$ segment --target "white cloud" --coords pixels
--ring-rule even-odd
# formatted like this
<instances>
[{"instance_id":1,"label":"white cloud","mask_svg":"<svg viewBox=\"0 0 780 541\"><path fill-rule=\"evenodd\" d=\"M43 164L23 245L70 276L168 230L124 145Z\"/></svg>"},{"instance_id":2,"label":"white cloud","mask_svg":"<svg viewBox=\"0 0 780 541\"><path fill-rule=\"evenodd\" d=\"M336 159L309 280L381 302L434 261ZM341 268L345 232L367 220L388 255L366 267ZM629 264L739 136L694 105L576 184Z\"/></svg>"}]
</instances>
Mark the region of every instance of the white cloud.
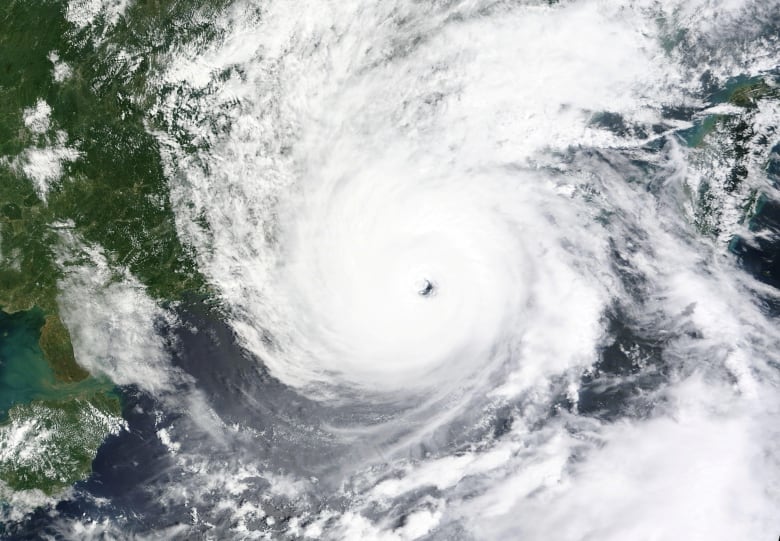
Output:
<instances>
[{"instance_id":1,"label":"white cloud","mask_svg":"<svg viewBox=\"0 0 780 541\"><path fill-rule=\"evenodd\" d=\"M67 6L66 13L66 19L80 30L93 23L98 16L104 17L108 26L115 24L130 4L132 0L70 0Z\"/></svg>"},{"instance_id":2,"label":"white cloud","mask_svg":"<svg viewBox=\"0 0 780 541\"><path fill-rule=\"evenodd\" d=\"M171 366L164 339L157 333L157 324L166 321L171 322L173 315L161 308L147 293L144 286L125 269L111 267L100 249L82 244L68 230L60 230L65 246L60 257L64 274L59 283L61 293L58 300L63 320L70 333L77 362L94 375L104 375L118 385L135 385L148 392L155 393L168 389L177 375Z\"/></svg>"},{"instance_id":3,"label":"white cloud","mask_svg":"<svg viewBox=\"0 0 780 541\"><path fill-rule=\"evenodd\" d=\"M52 146L54 147L34 148L26 149L14 163L33 183L37 193L44 201L54 183L61 179L63 172L63 164L77 160L80 156L79 151L63 146Z\"/></svg>"},{"instance_id":4,"label":"white cloud","mask_svg":"<svg viewBox=\"0 0 780 541\"><path fill-rule=\"evenodd\" d=\"M62 178L64 164L78 159L81 155L79 151L66 145L68 137L66 132L58 130L50 136L46 136L52 127L51 114L51 108L45 100L38 99L35 106L23 110L23 121L27 129L35 135L44 137L45 146L33 146L26 149L19 155L10 161L12 167L23 174L32 181L38 195L45 201L52 186Z\"/></svg>"},{"instance_id":5,"label":"white cloud","mask_svg":"<svg viewBox=\"0 0 780 541\"><path fill-rule=\"evenodd\" d=\"M195 249L202 270L218 290L239 338L280 380L327 403L374 402L383 390L403 404L375 423L344 428L344 440L372 448L341 468L347 511L324 510L303 530L317 537L410 539L460 520L479 539L755 538L768 529L779 499L776 488L778 433L768 412L777 412L775 360L780 333L754 301L755 286L718 246L699 236L679 207L689 153L671 144L655 154L644 153L645 137L621 136L590 124L595 112L609 111L627 123L654 124L669 104L702 105L689 96L706 68L723 77L739 74L746 58L711 43L712 35L731 40L741 12L760 3L730 2L718 13L714 2L571 2L552 7L537 2L513 5L327 2L311 0L302 4L264 3L260 16L251 2L236 3L217 24L219 37L203 51L186 46L173 52L159 83L158 116L170 125L160 134L180 233ZM625 324L645 333L664 350L658 388L647 390L648 418L627 414L613 423L571 413L550 416L558 392L576 399L580 374L594 364L605 339L605 313L615 304L625 311ZM513 427L497 441L488 437L452 455L438 430L458 420L469 428L490 422L481 411L502 405L515 406ZM693 66L663 48L660 20L680 22L714 62ZM637 182L631 161L651 160L658 177ZM379 514L406 505L405 527ZM628 291L613 254L636 278L635 290ZM180 135L201 145L194 156L176 143ZM425 279L437 286L429 299L417 294ZM444 493L442 500L417 494L435 490ZM416 449L431 447L432 455L414 455ZM766 44L755 44L761 64Z\"/></svg>"},{"instance_id":6,"label":"white cloud","mask_svg":"<svg viewBox=\"0 0 780 541\"><path fill-rule=\"evenodd\" d=\"M72 68L66 63L60 60L58 53L55 51L51 51L48 56L48 58L53 65L53 77L56 82L62 82L69 78L72 74Z\"/></svg>"},{"instance_id":7,"label":"white cloud","mask_svg":"<svg viewBox=\"0 0 780 541\"><path fill-rule=\"evenodd\" d=\"M49 129L51 121L51 108L47 102L41 99L39 99L34 107L24 109L23 114L23 120L26 127L35 134L43 134Z\"/></svg>"}]
</instances>

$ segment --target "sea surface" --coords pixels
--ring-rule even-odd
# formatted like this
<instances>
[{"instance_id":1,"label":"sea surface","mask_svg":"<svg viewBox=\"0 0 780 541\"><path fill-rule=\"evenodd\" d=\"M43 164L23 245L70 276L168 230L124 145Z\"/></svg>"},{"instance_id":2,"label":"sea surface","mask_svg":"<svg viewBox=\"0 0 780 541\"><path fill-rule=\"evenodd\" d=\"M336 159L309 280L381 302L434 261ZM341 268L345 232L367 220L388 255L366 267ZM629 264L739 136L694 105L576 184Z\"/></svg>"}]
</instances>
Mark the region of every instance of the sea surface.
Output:
<instances>
[{"instance_id":1,"label":"sea surface","mask_svg":"<svg viewBox=\"0 0 780 541\"><path fill-rule=\"evenodd\" d=\"M23 18L0 20L31 37L40 34L38 84L21 77L1 105L20 117L20 139L3 150L1 165L30 209L23 214L46 247L36 261L49 265L37 306L52 301L70 334L77 362L121 396L123 428L107 435L84 479L47 498L18 498L1 506L3 535L15 539L660 540L776 539L780 532L780 203L780 3L771 0L367 1L206 1L74 0L31 3ZM0 316L0 416L16 403L64 397L37 343L45 310L34 308ZM0 244L9 270L25 250L19 233ZM47 13L45 23L31 25L35 13Z\"/></svg>"}]
</instances>

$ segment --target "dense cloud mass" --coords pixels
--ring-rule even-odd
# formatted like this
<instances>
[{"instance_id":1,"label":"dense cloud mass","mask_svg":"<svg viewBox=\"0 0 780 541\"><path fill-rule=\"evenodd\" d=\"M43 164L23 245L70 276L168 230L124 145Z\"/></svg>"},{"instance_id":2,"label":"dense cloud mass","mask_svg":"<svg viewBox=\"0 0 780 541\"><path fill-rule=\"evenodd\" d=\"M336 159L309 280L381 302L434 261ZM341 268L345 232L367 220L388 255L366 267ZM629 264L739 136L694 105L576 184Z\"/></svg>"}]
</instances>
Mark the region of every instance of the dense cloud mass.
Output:
<instances>
[{"instance_id":1,"label":"dense cloud mass","mask_svg":"<svg viewBox=\"0 0 780 541\"><path fill-rule=\"evenodd\" d=\"M83 366L131 389L130 429L117 439L125 458L148 455L149 475L123 481L121 498L82 487L87 517L65 512L46 519L48 528L69 537L139 535L225 538L622 540L627 539L774 539L780 532L779 330L774 278L747 264L746 253L774 249L774 231L749 220L776 197L771 168L778 157L778 2L753 0L515 1L236 1L210 19L191 18L210 27L205 39L173 41L159 54L157 71L139 97L152 104L145 126L159 143L177 229L211 288L217 308L209 313L196 302L164 303L153 300L129 273L113 278L99 249L63 275L61 303ZM72 4L70 13L82 28L101 9L117 21L125 4ZM89 314L76 315L87 297Z\"/></svg>"}]
</instances>

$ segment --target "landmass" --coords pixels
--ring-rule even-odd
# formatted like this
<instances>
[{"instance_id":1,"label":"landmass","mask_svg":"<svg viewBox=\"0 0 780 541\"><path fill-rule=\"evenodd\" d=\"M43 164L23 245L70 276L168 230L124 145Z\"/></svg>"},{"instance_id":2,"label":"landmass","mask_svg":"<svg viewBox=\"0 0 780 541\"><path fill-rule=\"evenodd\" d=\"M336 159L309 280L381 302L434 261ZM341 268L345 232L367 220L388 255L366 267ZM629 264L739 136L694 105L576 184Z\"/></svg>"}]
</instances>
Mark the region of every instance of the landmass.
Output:
<instances>
[{"instance_id":1,"label":"landmass","mask_svg":"<svg viewBox=\"0 0 780 541\"><path fill-rule=\"evenodd\" d=\"M128 270L144 284L149 294L163 303L174 302L188 292L203 293L206 287L189 250L179 241L157 143L144 126L145 108L130 97L142 94L165 26L193 6L186 2L130 3L130 15L109 19L100 13L87 25L76 25L67 19L67 0L43 2L7 2L0 6L0 319L18 314L23 317L6 321L7 325L28 325L24 333L9 330L0 346L0 386L5 375L19 374L21 357L42 375L39 384L5 392L17 401L0 414L0 501L8 500L7 490L29 490L52 494L88 476L97 450L105 439L122 428L121 400L110 381L92 375L80 366L58 304L59 286L66 270L61 257L61 230L66 229L87 246L100 246L113 268ZM136 44L136 51L120 55L116 43ZM22 354L11 340L31 340Z\"/></svg>"}]
</instances>

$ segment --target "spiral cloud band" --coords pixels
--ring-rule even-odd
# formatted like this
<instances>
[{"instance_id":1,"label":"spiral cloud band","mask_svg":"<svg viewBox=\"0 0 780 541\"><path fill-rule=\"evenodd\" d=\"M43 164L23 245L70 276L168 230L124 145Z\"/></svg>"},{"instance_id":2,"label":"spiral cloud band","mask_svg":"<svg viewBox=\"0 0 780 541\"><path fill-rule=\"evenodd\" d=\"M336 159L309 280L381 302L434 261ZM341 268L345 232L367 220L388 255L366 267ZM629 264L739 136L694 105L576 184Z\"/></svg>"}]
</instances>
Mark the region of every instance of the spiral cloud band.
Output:
<instances>
[{"instance_id":1,"label":"spiral cloud band","mask_svg":"<svg viewBox=\"0 0 780 541\"><path fill-rule=\"evenodd\" d=\"M599 258L605 242L582 228L578 215L589 212L571 197L571 187L547 174L527 171L518 164L538 144L524 137L547 121L531 118L527 129L514 134L508 121L542 89L536 81L528 89L524 72L508 73L498 66L517 62L518 48L510 25L491 38L501 43L471 43L480 25L456 37L446 26L432 41L411 52L372 51L356 54L360 44L338 41L327 55L311 54L310 47L325 27L309 29L313 37L301 38L299 58L286 52L282 59L256 58L256 85L269 93L258 104L257 117L237 117L234 136L219 144L227 162L215 170L226 193L213 193L215 183L202 179L208 206L202 210L215 222L210 235L230 237L214 241L211 265L233 304L246 316L235 323L246 339L282 381L300 386L311 382L357 384L373 389L416 387L485 374L498 357L518 359L518 348L533 347L534 333L572 323L578 329L564 340L596 340L598 315L603 306L603 286L586 266L572 270L574 259ZM341 32L366 32L375 24L382 29L381 13L364 13ZM279 82L265 81L269 62L289 63ZM377 54L391 59L372 70L339 64L354 56L366 66L377 62ZM563 368L572 352L563 352L539 363ZM289 152L279 138L296 129L302 134ZM478 50L504 51L505 58L484 58ZM277 146L282 155L267 156L259 149ZM409 41L424 28L407 28ZM243 278L240 291L232 282L237 272ZM431 283L430 296L418 294ZM535 22L518 19L530 29ZM543 365L528 372L544 373ZM276 200L271 216L265 210ZM249 233L252 225L265 232Z\"/></svg>"},{"instance_id":2,"label":"spiral cloud band","mask_svg":"<svg viewBox=\"0 0 780 541\"><path fill-rule=\"evenodd\" d=\"M733 114L733 107L708 103L701 81L767 76L776 69L777 44L765 37L776 3L755 1L513 2L255 2L237 1L223 13L205 50L183 42L171 51L153 88L158 101L149 122L162 147L180 236L191 246L244 353L293 399L289 408L261 389L245 395L245 407L279 416L256 431L225 428L222 437L246 443L238 486L260 477L278 489L246 517L271 516L269 500L278 497L300 514L284 535L352 539L680 539L756 539L775 529L778 435L769 422L778 411L776 353L780 336L766 307L775 293L740 269L720 237L703 235L694 197L724 171L701 169L707 151L685 140L707 115ZM174 447L191 483L215 492L199 447ZM761 101L752 114L753 129L771 139L778 107ZM722 197L722 235L750 234L727 209L740 207L732 191ZM195 429L183 422L165 428L164 443ZM223 519L223 527L240 532L246 515ZM243 499L259 497L253 490L234 488ZM752 189L769 190L755 174Z\"/></svg>"}]
</instances>

